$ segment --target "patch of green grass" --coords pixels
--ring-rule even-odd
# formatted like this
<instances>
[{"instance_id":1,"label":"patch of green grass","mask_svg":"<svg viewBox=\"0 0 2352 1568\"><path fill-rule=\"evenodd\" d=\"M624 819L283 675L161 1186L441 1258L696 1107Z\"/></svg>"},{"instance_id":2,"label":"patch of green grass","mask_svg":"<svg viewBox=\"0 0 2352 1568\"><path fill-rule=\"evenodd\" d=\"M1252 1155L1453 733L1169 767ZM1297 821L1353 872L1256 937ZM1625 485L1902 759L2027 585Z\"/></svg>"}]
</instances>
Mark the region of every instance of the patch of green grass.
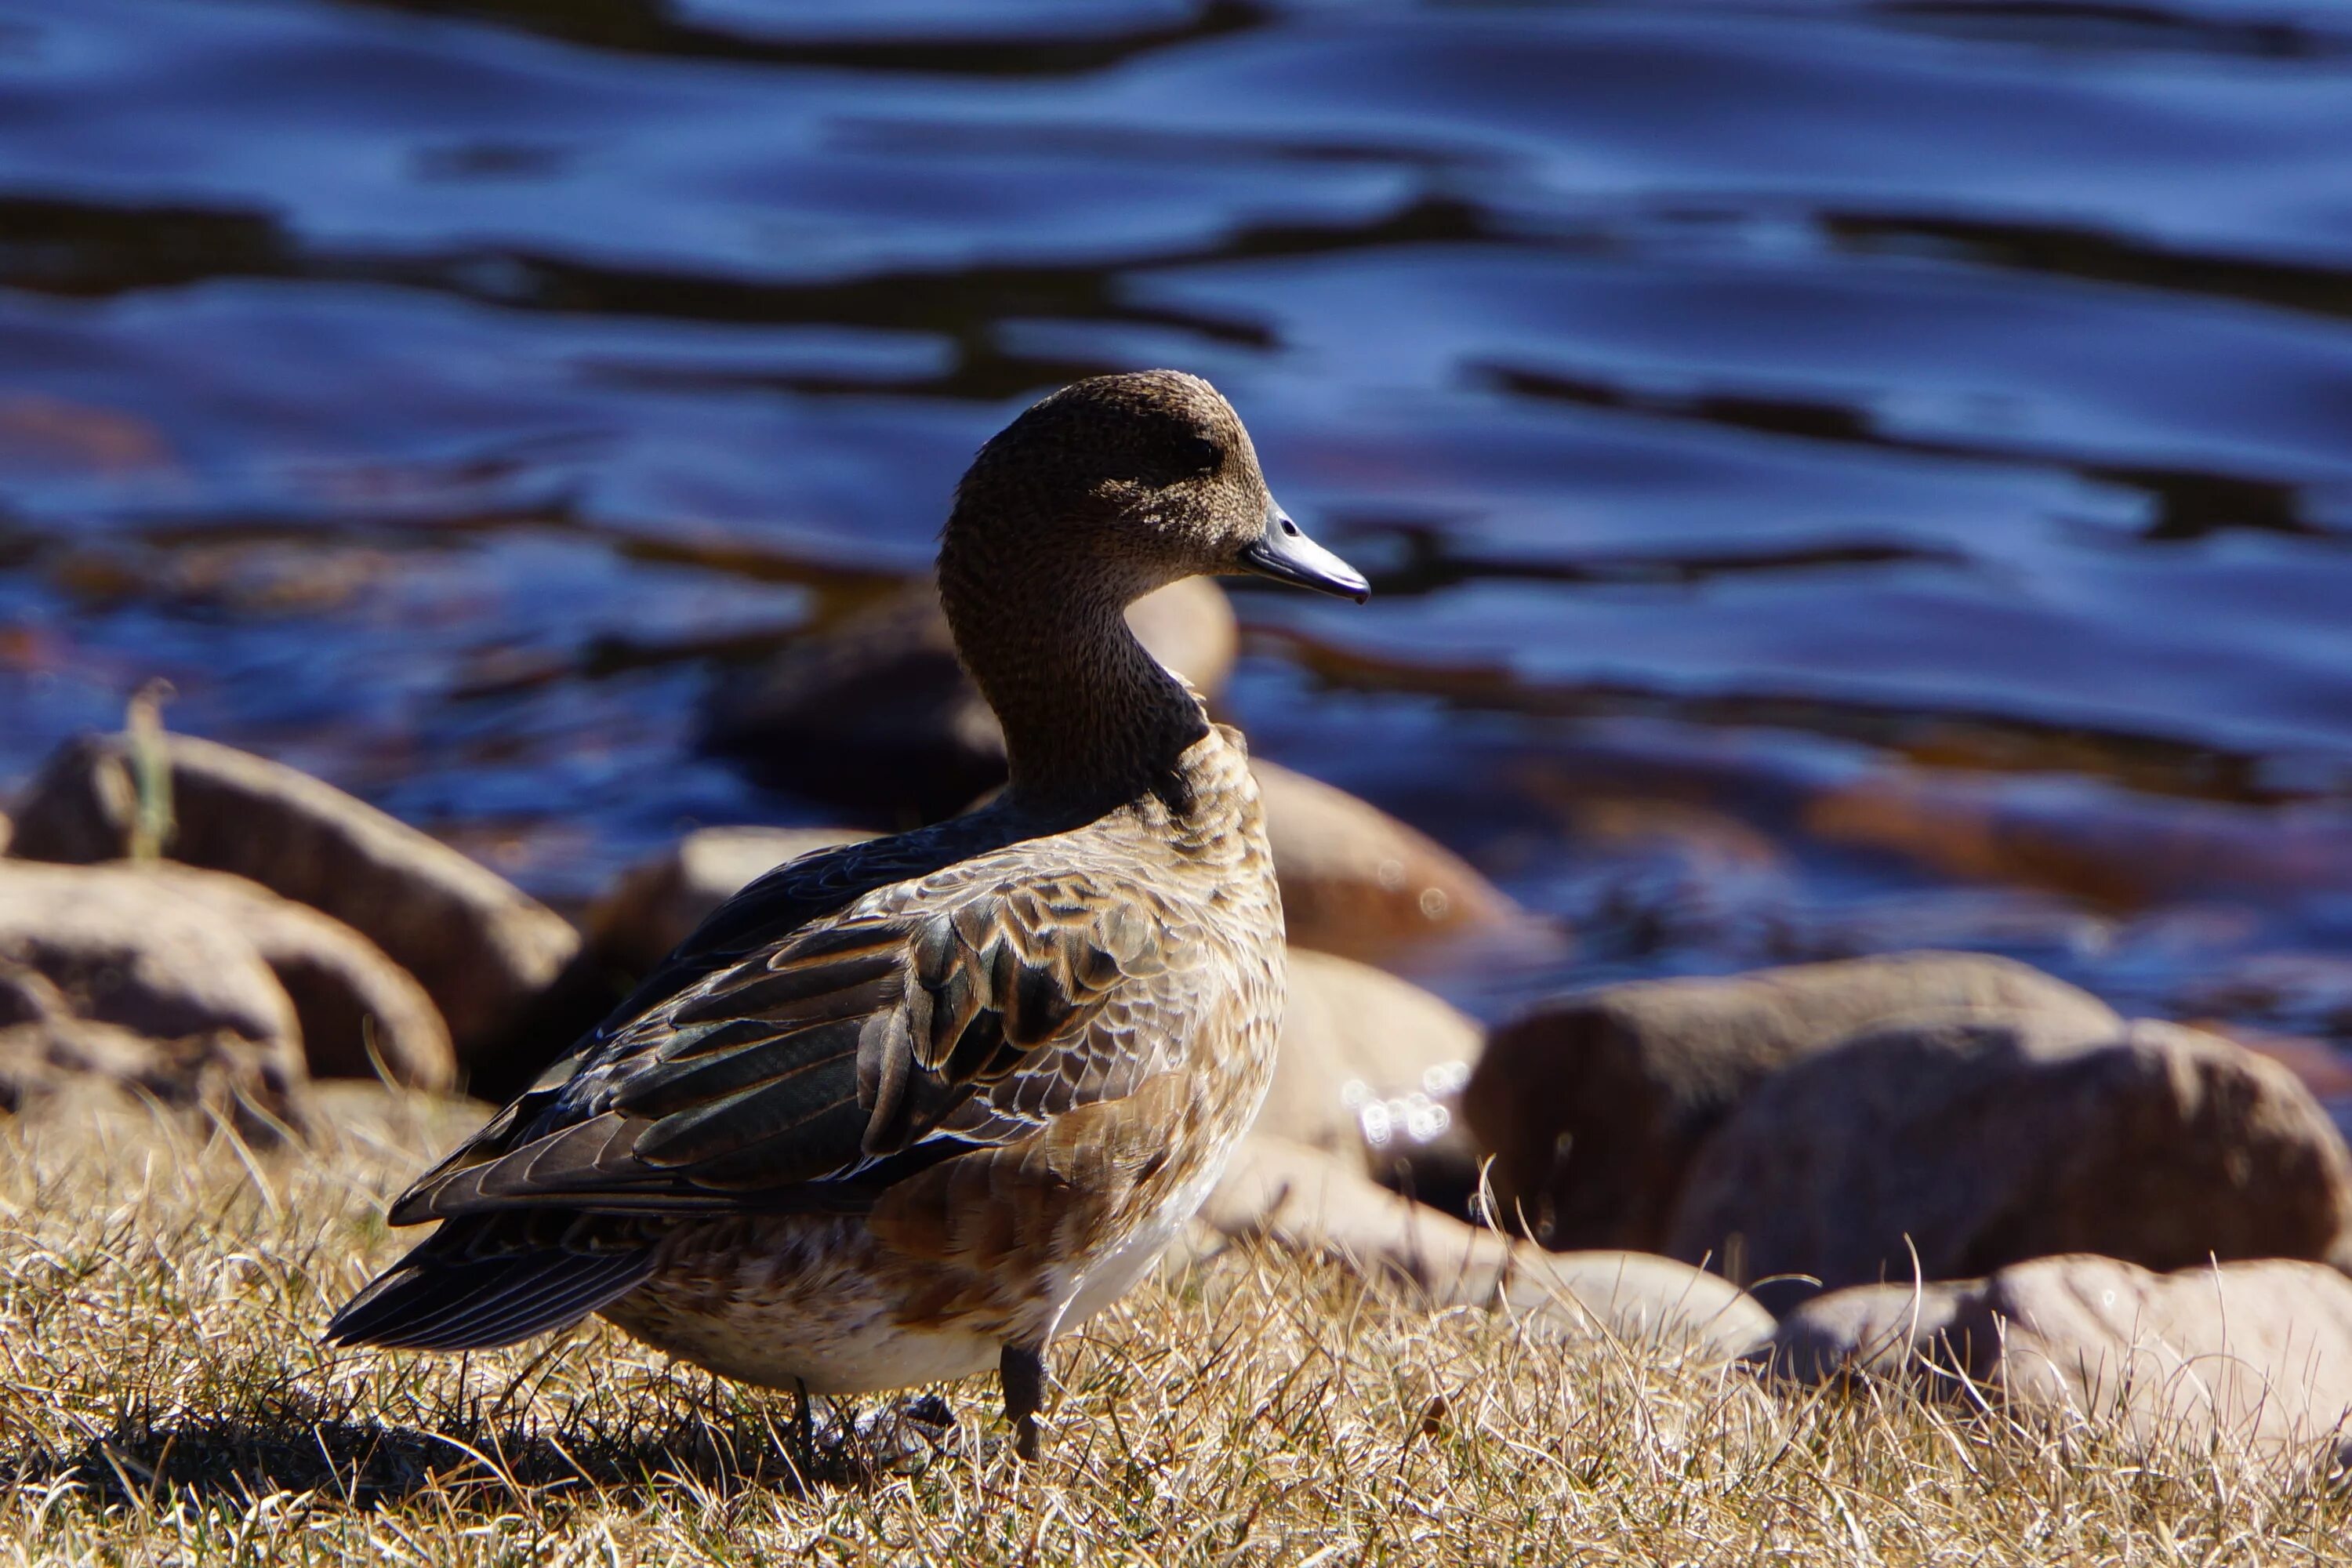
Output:
<instances>
[{"instance_id":1,"label":"patch of green grass","mask_svg":"<svg viewBox=\"0 0 2352 1568\"><path fill-rule=\"evenodd\" d=\"M2317 1472L2179 1447L2145 1452L2096 1427L2031 1428L1925 1403L1895 1387L1775 1396L1740 1373L1690 1365L1662 1348L1553 1341L1482 1311L1420 1312L1330 1267L1243 1247L1171 1282L1151 1283L1059 1348L1046 1458L1024 1468L1005 1445L992 1379L947 1389L957 1420L924 1466L909 1470L886 1445L852 1443L800 1474L790 1397L722 1384L599 1325L509 1351L459 1359L331 1351L316 1339L328 1312L403 1244L381 1224L381 1200L479 1115L478 1107L339 1089L309 1145L256 1152L223 1131L139 1117L0 1128L0 1562L498 1563L2242 1563L2352 1559L2352 1499Z\"/></svg>"}]
</instances>

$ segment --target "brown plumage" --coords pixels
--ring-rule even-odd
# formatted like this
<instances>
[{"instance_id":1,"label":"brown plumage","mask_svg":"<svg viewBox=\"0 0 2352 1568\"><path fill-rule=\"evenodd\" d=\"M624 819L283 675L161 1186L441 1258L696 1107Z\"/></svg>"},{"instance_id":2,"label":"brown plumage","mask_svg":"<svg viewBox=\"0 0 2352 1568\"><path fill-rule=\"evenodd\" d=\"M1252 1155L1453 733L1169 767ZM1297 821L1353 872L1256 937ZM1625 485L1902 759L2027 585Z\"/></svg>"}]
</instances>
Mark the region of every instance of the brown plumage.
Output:
<instances>
[{"instance_id":1,"label":"brown plumage","mask_svg":"<svg viewBox=\"0 0 2352 1568\"><path fill-rule=\"evenodd\" d=\"M648 1342L743 1381L836 1394L897 1387L999 1366L1024 1453L1032 1451L1047 1342L1123 1292L1195 1208L1253 1116L1268 1079L1283 989L1283 921L1244 746L1129 633L1120 612L1150 589L1193 574L1246 571L1362 598L1362 579L1303 537L1271 500L1240 419L1205 382L1156 371L1080 382L1034 406L981 451L961 484L940 551L940 595L968 669L1004 724L1012 784L991 808L917 832L826 850L778 867L714 913L609 1019L392 1206L394 1224L441 1220L441 1228L342 1309L327 1330L337 1342L446 1351L510 1343L600 1312Z\"/></svg>"}]
</instances>

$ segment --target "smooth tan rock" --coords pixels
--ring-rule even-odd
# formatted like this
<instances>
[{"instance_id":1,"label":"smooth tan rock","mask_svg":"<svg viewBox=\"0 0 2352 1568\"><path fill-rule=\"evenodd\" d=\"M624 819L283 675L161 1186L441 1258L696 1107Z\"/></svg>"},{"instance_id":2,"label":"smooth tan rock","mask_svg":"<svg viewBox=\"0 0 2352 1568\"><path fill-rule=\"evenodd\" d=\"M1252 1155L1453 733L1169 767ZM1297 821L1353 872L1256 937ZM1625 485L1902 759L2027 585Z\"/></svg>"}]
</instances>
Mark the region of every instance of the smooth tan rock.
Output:
<instances>
[{"instance_id":1,"label":"smooth tan rock","mask_svg":"<svg viewBox=\"0 0 2352 1568\"><path fill-rule=\"evenodd\" d=\"M1535 924L1523 910L1465 861L1431 838L1347 792L1261 759L1253 763L1264 802L1290 943L1375 963L1392 963L1411 949L1439 940L1461 940Z\"/></svg>"},{"instance_id":2,"label":"smooth tan rock","mask_svg":"<svg viewBox=\"0 0 2352 1568\"><path fill-rule=\"evenodd\" d=\"M1627 1341L1675 1342L1723 1360L1748 1352L1773 1332L1771 1315L1726 1280L1671 1260L1631 1253L1552 1255L1411 1202L1371 1182L1348 1162L1282 1140L1253 1134L1202 1210L1202 1220L1221 1237L1261 1237L1400 1284L1434 1308L1467 1305L1510 1310L1549 1329L1581 1333L1602 1332Z\"/></svg>"},{"instance_id":3,"label":"smooth tan rock","mask_svg":"<svg viewBox=\"0 0 2352 1568\"><path fill-rule=\"evenodd\" d=\"M257 949L291 1001L299 1022L309 1076L313 1079L374 1079L382 1073L402 1086L439 1092L454 1086L458 1070L448 1030L425 988L365 937L340 921L238 876L162 860L142 866L115 864L214 912Z\"/></svg>"},{"instance_id":4,"label":"smooth tan rock","mask_svg":"<svg viewBox=\"0 0 2352 1568\"><path fill-rule=\"evenodd\" d=\"M338 919L367 937L423 985L447 1024L462 1067L499 1051L509 1032L564 970L579 948L579 937L568 923L486 868L340 790L283 765L192 736L166 735L175 829L166 851L179 861L237 874ZM20 802L14 856L37 860L90 862L121 858L126 851L135 799L126 742L121 736L89 736L61 748Z\"/></svg>"},{"instance_id":5,"label":"smooth tan rock","mask_svg":"<svg viewBox=\"0 0 2352 1568\"><path fill-rule=\"evenodd\" d=\"M819 849L873 837L859 829L723 826L696 829L666 851L632 867L591 910L588 922L590 946L602 960L638 974L651 969L726 900L769 869Z\"/></svg>"},{"instance_id":6,"label":"smooth tan rock","mask_svg":"<svg viewBox=\"0 0 2352 1568\"><path fill-rule=\"evenodd\" d=\"M1783 1064L1828 1048L1860 1031L1960 1008L2033 1016L2042 1031L2094 1038L2116 1033L2121 1020L2090 994L2015 962L1981 955L1926 952L1772 969L1727 978L1640 982L1601 987L1545 1004L1493 1031L1461 1102L1474 1142L1493 1155L1491 1175L1499 1216L1551 1247L1661 1249L1689 1160L1701 1141L1754 1086Z\"/></svg>"},{"instance_id":7,"label":"smooth tan rock","mask_svg":"<svg viewBox=\"0 0 2352 1568\"><path fill-rule=\"evenodd\" d=\"M1223 588L1212 578L1193 576L1137 599L1127 610L1127 619L1142 645L1167 668L1182 677L1206 698L1214 700L1224 689L1239 654L1239 628L1232 605Z\"/></svg>"},{"instance_id":8,"label":"smooth tan rock","mask_svg":"<svg viewBox=\"0 0 2352 1568\"><path fill-rule=\"evenodd\" d=\"M2164 1270L2214 1258L2332 1258L2342 1247L2352 1215L2352 1155L2324 1110L2291 1071L2221 1038L2166 1023L2137 1021L2104 1044L2019 1023L1956 1020L1878 1030L1785 1068L1751 1091L1696 1156L1664 1249L1683 1258L1738 1257L1740 1277L1809 1274L1831 1288L1910 1277L1915 1265L1927 1279L1976 1276L2037 1256L2091 1251Z\"/></svg>"},{"instance_id":9,"label":"smooth tan rock","mask_svg":"<svg viewBox=\"0 0 2352 1568\"><path fill-rule=\"evenodd\" d=\"M1006 762L1001 728L958 662L935 589L928 577L793 646L714 692L703 716L706 745L743 761L765 780L875 826L897 829L949 816L1003 782ZM1230 604L1214 582L1196 577L1164 588L1129 606L1129 622L1153 655L1213 699L1231 672L1238 637Z\"/></svg>"},{"instance_id":10,"label":"smooth tan rock","mask_svg":"<svg viewBox=\"0 0 2352 1568\"><path fill-rule=\"evenodd\" d=\"M66 1015L44 1021L0 1027L0 1110L17 1115L82 1120L100 1111L126 1110L142 1102L172 1109L201 1108L236 1127L250 1142L269 1142L304 1127L299 1080L289 1080L269 1048L225 1029L162 1041L115 1026Z\"/></svg>"},{"instance_id":11,"label":"smooth tan rock","mask_svg":"<svg viewBox=\"0 0 2352 1568\"><path fill-rule=\"evenodd\" d=\"M180 898L129 867L68 867L0 860L0 968L30 971L56 988L70 1014L162 1040L226 1031L263 1045L299 1076L300 1034L291 1002L251 941L205 906Z\"/></svg>"},{"instance_id":12,"label":"smooth tan rock","mask_svg":"<svg viewBox=\"0 0 2352 1568\"><path fill-rule=\"evenodd\" d=\"M1856 1287L1821 1297L1792 1312L1756 1359L1783 1376L1811 1382L1858 1373L1915 1381L1949 1399L1988 1402L2013 1416L2121 1423L2141 1445L2178 1444L2201 1453L2215 1442L2273 1449L2341 1441L2341 1425L2352 1406L2352 1281L2329 1267L2296 1260L2238 1261L2161 1274L2101 1256L2070 1255L2021 1263L1978 1281Z\"/></svg>"},{"instance_id":13,"label":"smooth tan rock","mask_svg":"<svg viewBox=\"0 0 2352 1568\"><path fill-rule=\"evenodd\" d=\"M1777 1327L1773 1315L1756 1300L1719 1276L1658 1255L1616 1249L1556 1253L1517 1241L1512 1254L1514 1268L1504 1284L1505 1304L1515 1312L1551 1320L1564 1317L1627 1342L1684 1342L1714 1360L1732 1361L1768 1342Z\"/></svg>"},{"instance_id":14,"label":"smooth tan rock","mask_svg":"<svg viewBox=\"0 0 2352 1568\"><path fill-rule=\"evenodd\" d=\"M1382 971L1334 955L1295 948L1289 952L1287 996L1276 1068L1255 1130L1357 1162L1383 1161L1391 1145L1432 1142L1450 1130L1454 1117L1449 1106L1483 1044L1480 1026L1441 999Z\"/></svg>"},{"instance_id":15,"label":"smooth tan rock","mask_svg":"<svg viewBox=\"0 0 2352 1568\"><path fill-rule=\"evenodd\" d=\"M299 1033L291 1004L255 947L209 910L119 868L50 867L0 861L0 1104L13 1110L78 1105L98 1099L147 1098L169 1105L207 1105L255 1136L299 1123L296 1097L306 1078Z\"/></svg>"}]
</instances>

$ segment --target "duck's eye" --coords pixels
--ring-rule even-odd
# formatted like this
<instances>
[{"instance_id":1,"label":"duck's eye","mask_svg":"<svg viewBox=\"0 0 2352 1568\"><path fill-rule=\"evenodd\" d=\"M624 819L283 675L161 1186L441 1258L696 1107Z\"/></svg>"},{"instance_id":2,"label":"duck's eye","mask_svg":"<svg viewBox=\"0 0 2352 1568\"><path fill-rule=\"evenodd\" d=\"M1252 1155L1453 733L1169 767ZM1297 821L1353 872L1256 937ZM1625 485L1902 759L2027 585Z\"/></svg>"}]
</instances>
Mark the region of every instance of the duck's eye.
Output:
<instances>
[{"instance_id":1,"label":"duck's eye","mask_svg":"<svg viewBox=\"0 0 2352 1568\"><path fill-rule=\"evenodd\" d=\"M1180 438L1177 447L1180 461L1186 472L1204 475L1215 472L1223 460L1223 449L1219 443L1206 437L1192 436Z\"/></svg>"}]
</instances>

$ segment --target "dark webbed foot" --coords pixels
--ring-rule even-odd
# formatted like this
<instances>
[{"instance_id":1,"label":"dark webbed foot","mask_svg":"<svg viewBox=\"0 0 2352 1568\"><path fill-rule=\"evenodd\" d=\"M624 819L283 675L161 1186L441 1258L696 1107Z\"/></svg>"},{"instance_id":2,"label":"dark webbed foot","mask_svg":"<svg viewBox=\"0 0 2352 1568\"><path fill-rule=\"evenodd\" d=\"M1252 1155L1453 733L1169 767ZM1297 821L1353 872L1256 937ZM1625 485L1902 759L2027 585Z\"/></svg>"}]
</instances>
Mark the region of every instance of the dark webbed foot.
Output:
<instances>
[{"instance_id":1,"label":"dark webbed foot","mask_svg":"<svg viewBox=\"0 0 2352 1568\"><path fill-rule=\"evenodd\" d=\"M1046 1375L1041 1349L1007 1345L1001 1353L1000 1373L1006 1417L1013 1427L1015 1454L1024 1460L1034 1460L1039 1456L1040 1436L1036 1415L1042 1406Z\"/></svg>"}]
</instances>

